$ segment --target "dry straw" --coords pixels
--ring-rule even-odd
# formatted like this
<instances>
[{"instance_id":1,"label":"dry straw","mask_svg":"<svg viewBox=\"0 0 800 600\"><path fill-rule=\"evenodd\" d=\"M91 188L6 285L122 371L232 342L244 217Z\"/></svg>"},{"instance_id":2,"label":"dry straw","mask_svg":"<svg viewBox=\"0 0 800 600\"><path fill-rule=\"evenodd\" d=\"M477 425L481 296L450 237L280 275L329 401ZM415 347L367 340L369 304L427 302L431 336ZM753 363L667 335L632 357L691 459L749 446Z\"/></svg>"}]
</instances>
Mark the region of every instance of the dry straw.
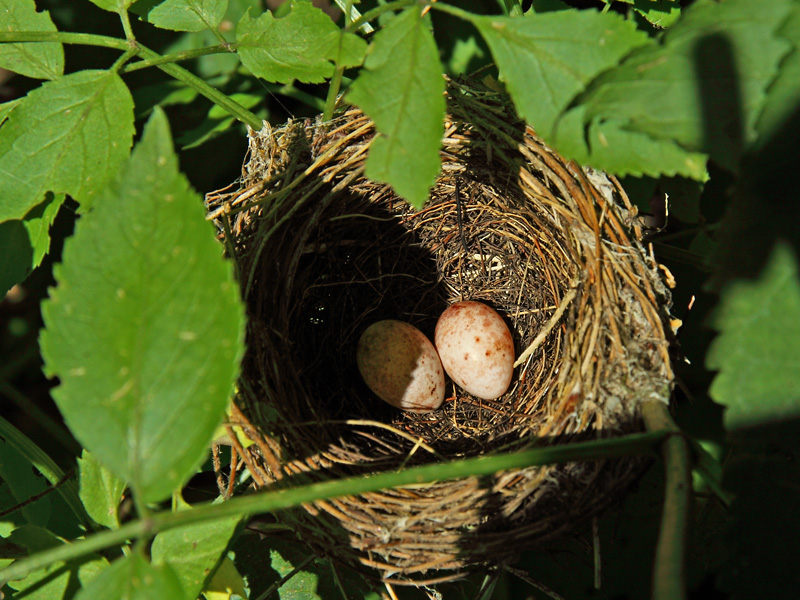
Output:
<instances>
[{"instance_id":1,"label":"dry straw","mask_svg":"<svg viewBox=\"0 0 800 600\"><path fill-rule=\"evenodd\" d=\"M636 212L615 179L563 160L516 117L506 97L490 85L449 82L442 171L423 210L416 212L385 185L364 178L364 163L375 132L371 121L355 108L329 122L297 121L251 134L249 154L238 188L211 193L206 202L236 264L249 314L248 346L233 420L255 444L246 449L235 443L258 486L272 488L389 470L436 461L614 435L641 429L636 405L645 400L668 401L673 379L669 355L669 294L653 256L644 249ZM641 470L642 460L619 459L501 472L492 477L448 480L317 502L281 515L316 550L396 583L429 583L454 578L470 568L509 561L523 547L540 546L571 531L619 496ZM381 402L362 383L355 362L356 342L367 325L384 318L406 320L431 337L437 318L451 302L463 299L479 300L495 307L510 325L519 359L511 389L496 401L479 400L450 384L443 408L428 414L403 413Z\"/></svg>"}]
</instances>

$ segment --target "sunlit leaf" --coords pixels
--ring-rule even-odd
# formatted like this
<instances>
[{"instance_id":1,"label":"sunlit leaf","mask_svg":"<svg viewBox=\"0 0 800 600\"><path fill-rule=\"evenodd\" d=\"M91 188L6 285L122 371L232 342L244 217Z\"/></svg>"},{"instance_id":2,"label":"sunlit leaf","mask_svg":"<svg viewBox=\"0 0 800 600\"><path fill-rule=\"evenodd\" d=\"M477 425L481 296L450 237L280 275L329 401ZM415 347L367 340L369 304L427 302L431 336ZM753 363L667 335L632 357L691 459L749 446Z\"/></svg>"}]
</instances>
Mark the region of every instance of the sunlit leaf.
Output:
<instances>
[{"instance_id":1,"label":"sunlit leaf","mask_svg":"<svg viewBox=\"0 0 800 600\"><path fill-rule=\"evenodd\" d=\"M84 450L81 458L78 459L79 479L80 485L79 492L81 500L88 514L95 522L110 528L115 528L119 526L118 507L126 486L125 482L114 475L91 453Z\"/></svg>"},{"instance_id":2,"label":"sunlit leaf","mask_svg":"<svg viewBox=\"0 0 800 600\"><path fill-rule=\"evenodd\" d=\"M4 122L15 108L20 105L21 99L11 101L0 104L0 126Z\"/></svg>"},{"instance_id":3,"label":"sunlit leaf","mask_svg":"<svg viewBox=\"0 0 800 600\"><path fill-rule=\"evenodd\" d=\"M232 596L237 595L243 598L247 598L246 584L244 579L229 556L225 556L206 586L203 590L203 594L207 600L231 600Z\"/></svg>"},{"instance_id":4,"label":"sunlit leaf","mask_svg":"<svg viewBox=\"0 0 800 600\"><path fill-rule=\"evenodd\" d=\"M684 11L682 19L667 31L661 45L644 48L634 53L623 65L604 74L592 86L592 90L582 101L586 103L588 121L598 118L617 121L629 129L648 134L652 137L673 140L690 150L708 153L719 163L732 170L736 169L743 150L755 137L754 125L764 102L766 88L775 76L780 61L790 48L788 42L775 33L788 13L792 0L778 0L765 4L757 11L749 0L732 0L722 3L700 0Z\"/></svg>"},{"instance_id":5,"label":"sunlit leaf","mask_svg":"<svg viewBox=\"0 0 800 600\"><path fill-rule=\"evenodd\" d=\"M188 597L196 598L203 588L205 583L220 560L240 519L235 517L228 519L176 528L158 534L153 541L151 553L153 565L169 564L180 580ZM191 506L179 499L178 510L191 510Z\"/></svg>"},{"instance_id":6,"label":"sunlit leaf","mask_svg":"<svg viewBox=\"0 0 800 600\"><path fill-rule=\"evenodd\" d=\"M138 551L115 561L98 575L75 596L75 600L96 600L101 598L105 600L194 600L185 594L175 573L168 565L154 566L148 563Z\"/></svg>"},{"instance_id":7,"label":"sunlit leaf","mask_svg":"<svg viewBox=\"0 0 800 600\"><path fill-rule=\"evenodd\" d=\"M501 80L505 82L519 113L546 139L551 139L557 118L597 75L614 66L634 48L648 43L647 36L636 29L635 24L614 13L601 13L594 11L556 11L527 15L521 18L501 17L473 17L472 21L486 40L498 66Z\"/></svg>"},{"instance_id":8,"label":"sunlit leaf","mask_svg":"<svg viewBox=\"0 0 800 600\"><path fill-rule=\"evenodd\" d=\"M679 0L621 0L621 1L632 5L633 9L653 25L658 28L668 28L677 21L681 13L681 8Z\"/></svg>"},{"instance_id":9,"label":"sunlit leaf","mask_svg":"<svg viewBox=\"0 0 800 600\"><path fill-rule=\"evenodd\" d=\"M335 66L331 63L334 37L338 40L340 30L325 13L308 2L291 1L291 13L281 18L275 18L269 11L256 18L251 17L249 9L237 24L236 35L237 51L242 62L253 74L269 81L287 83L293 80L312 83L320 82L332 75ZM345 55L349 56L353 53L349 49Z\"/></svg>"},{"instance_id":10,"label":"sunlit leaf","mask_svg":"<svg viewBox=\"0 0 800 600\"><path fill-rule=\"evenodd\" d=\"M215 428L225 410L242 351L243 313L230 265L224 261L210 225L204 218L202 201L179 171L165 116L158 108L153 114L142 139L116 181L97 200L95 208L78 222L75 235L66 243L62 263L54 272L59 284L42 310L46 326L40 340L48 374L60 378L60 385L52 393L72 432L93 454L148 502L165 498L191 476L202 461Z\"/></svg>"},{"instance_id":11,"label":"sunlit leaf","mask_svg":"<svg viewBox=\"0 0 800 600\"><path fill-rule=\"evenodd\" d=\"M217 28L222 20L227 9L228 0L165 0L147 13L147 21L158 27L171 30L195 32L205 30L213 30Z\"/></svg>"},{"instance_id":12,"label":"sunlit leaf","mask_svg":"<svg viewBox=\"0 0 800 600\"><path fill-rule=\"evenodd\" d=\"M418 208L423 205L439 171L440 163L439 150L443 133L443 123L445 108L444 93L444 81L435 41L426 22L421 18L419 7L412 7L394 19L376 35L367 55L365 67L349 91L347 99L362 108L374 121L379 134L372 143L366 165L366 174L369 178L391 184L396 192Z\"/></svg>"},{"instance_id":13,"label":"sunlit leaf","mask_svg":"<svg viewBox=\"0 0 800 600\"><path fill-rule=\"evenodd\" d=\"M30 77L40 79L56 79L64 73L64 54L62 44L54 42L30 42L28 43L0 43L0 67ZM53 32L57 31L47 11L36 12L36 6L33 0L0 0L0 19L2 31L32 31Z\"/></svg>"},{"instance_id":14,"label":"sunlit leaf","mask_svg":"<svg viewBox=\"0 0 800 600\"><path fill-rule=\"evenodd\" d=\"M128 89L116 73L100 70L85 70L62 77L32 90L10 114L0 130L0 222L10 219L22 219L29 210L44 200L45 192L66 193L87 206L97 193L105 187L129 153L133 134L133 103Z\"/></svg>"}]
</instances>

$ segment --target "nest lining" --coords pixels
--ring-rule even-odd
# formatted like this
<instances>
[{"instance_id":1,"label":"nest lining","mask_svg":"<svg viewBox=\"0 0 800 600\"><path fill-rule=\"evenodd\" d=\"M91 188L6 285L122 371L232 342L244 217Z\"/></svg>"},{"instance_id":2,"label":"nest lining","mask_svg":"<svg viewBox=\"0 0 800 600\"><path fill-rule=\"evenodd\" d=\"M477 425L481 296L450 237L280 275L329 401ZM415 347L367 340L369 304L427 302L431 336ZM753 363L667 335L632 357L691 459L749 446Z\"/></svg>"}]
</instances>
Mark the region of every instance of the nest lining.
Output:
<instances>
[{"instance_id":1,"label":"nest lining","mask_svg":"<svg viewBox=\"0 0 800 600\"><path fill-rule=\"evenodd\" d=\"M385 185L364 178L364 161L375 131L370 120L355 109L329 123L307 120L253 134L240 188L208 196L209 215L217 220L238 267L249 312L248 345L240 388L238 420L257 444L243 454L260 486L281 485L298 478L320 480L557 441L607 435L639 429L636 402L650 397L667 400L672 380L666 330L669 296L652 257L643 251L634 211L615 179L564 161L513 115L503 94L477 83L449 83L442 172L425 207L417 213ZM384 579L398 582L450 578L466 567L505 560L522 545L541 544L564 533L608 504L641 468L641 460L622 460L525 469L480 479L469 478L315 503L286 515L309 543L343 561L378 569ZM517 354L532 350L516 371L510 390L496 401L479 400L450 384L443 408L427 414L401 412L380 402L363 384L355 366L355 345L368 324L387 318L409 321L431 338L437 317L450 303L464 299L483 301L498 310L511 329Z\"/></svg>"}]
</instances>

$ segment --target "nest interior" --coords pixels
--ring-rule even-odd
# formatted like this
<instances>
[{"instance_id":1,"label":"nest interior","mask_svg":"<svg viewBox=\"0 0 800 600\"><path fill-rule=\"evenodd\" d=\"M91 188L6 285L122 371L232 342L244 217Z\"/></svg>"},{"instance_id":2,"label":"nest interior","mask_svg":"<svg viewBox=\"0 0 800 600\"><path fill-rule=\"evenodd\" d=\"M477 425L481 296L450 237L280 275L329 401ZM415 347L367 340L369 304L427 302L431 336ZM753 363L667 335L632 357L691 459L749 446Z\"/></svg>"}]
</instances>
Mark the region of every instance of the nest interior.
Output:
<instances>
[{"instance_id":1,"label":"nest interior","mask_svg":"<svg viewBox=\"0 0 800 600\"><path fill-rule=\"evenodd\" d=\"M615 179L563 160L516 117L505 95L492 86L471 82L449 82L441 172L423 210L415 211L386 185L365 178L364 164L375 133L372 122L355 108L328 122L305 120L252 133L247 161L237 188L208 195L207 207L235 261L248 311L248 346L233 419L256 444L239 450L259 487L278 486L391 470L413 465L587 438L592 439L640 429L636 403L649 398L667 402L673 379L669 357L669 294L654 258L643 247L635 211ZM521 547L544 544L604 508L641 471L642 459L619 459L513 470L490 477L454 479L317 502L283 514L304 540L322 552L357 567L375 568L386 581L428 583L453 577L470 567L510 560ZM354 353L360 334L375 320L396 319L411 322L431 338L437 318L451 302L476 299L495 308L510 326L518 359L511 387L499 400L480 400L449 383L442 408L427 414L403 412L383 403L362 383Z\"/></svg>"}]
</instances>

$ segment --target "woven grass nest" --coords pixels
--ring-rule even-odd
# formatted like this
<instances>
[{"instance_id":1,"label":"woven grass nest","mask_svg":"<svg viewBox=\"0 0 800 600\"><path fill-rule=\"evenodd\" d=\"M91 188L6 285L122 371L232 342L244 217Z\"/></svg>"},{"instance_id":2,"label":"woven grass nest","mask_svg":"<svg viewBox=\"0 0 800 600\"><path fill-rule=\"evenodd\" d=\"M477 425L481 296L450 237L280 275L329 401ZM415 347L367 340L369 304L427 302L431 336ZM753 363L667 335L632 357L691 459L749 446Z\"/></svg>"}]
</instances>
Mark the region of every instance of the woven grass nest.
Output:
<instances>
[{"instance_id":1,"label":"woven grass nest","mask_svg":"<svg viewBox=\"0 0 800 600\"><path fill-rule=\"evenodd\" d=\"M636 403L646 399L668 400L673 379L670 362L669 293L658 264L644 246L636 212L615 178L566 162L519 120L504 93L481 83L448 81L442 170L425 207L417 212L385 185L364 178L364 163L375 131L371 120L354 108L327 122L307 120L254 132L240 182L207 196L208 215L216 221L237 266L249 317L247 345L234 420L255 444L237 448L258 486L271 489L525 447L613 436L642 429ZM452 579L471 569L512 560L516 552L564 536L617 498L642 470L642 459L614 459L500 472L496 476L442 481L317 502L277 515L318 551L390 582L424 584ZM451 302L478 299L496 309L509 325L521 363L506 394L494 401L479 400L449 383L443 407L428 414L402 412L380 401L360 379L355 360L356 343L366 327L380 319L398 319L417 325L431 340L437 318Z\"/></svg>"}]
</instances>

